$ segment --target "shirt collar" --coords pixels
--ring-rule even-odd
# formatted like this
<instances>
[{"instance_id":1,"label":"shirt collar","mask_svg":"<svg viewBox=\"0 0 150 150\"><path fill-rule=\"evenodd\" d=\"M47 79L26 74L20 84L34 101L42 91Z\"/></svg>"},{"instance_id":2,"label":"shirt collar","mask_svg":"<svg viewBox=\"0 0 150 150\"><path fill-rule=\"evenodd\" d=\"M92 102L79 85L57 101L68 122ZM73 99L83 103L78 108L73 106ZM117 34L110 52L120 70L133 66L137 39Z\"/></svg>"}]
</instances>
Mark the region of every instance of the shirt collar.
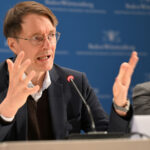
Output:
<instances>
[{"instance_id":1,"label":"shirt collar","mask_svg":"<svg viewBox=\"0 0 150 150\"><path fill-rule=\"evenodd\" d=\"M43 84L41 88L38 92L31 95L36 102L40 99L44 90L48 88L51 84L51 79L48 71L47 71L44 79ZM34 86L34 84L30 81L29 80L28 86L29 88L33 88ZM23 77L24 80L26 78L26 74L24 72Z\"/></svg>"}]
</instances>

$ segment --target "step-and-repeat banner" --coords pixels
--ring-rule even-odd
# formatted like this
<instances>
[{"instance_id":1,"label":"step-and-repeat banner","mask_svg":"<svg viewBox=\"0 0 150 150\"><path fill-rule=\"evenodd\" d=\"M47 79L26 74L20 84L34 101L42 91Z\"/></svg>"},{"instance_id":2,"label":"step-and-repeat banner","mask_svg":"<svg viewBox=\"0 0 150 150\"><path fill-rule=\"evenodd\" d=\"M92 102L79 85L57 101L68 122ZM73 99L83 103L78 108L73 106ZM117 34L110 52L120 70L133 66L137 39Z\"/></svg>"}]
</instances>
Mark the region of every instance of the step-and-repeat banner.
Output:
<instances>
[{"instance_id":1,"label":"step-and-repeat banner","mask_svg":"<svg viewBox=\"0 0 150 150\"><path fill-rule=\"evenodd\" d=\"M118 73L119 67L121 63L128 60L132 51L136 50L139 54L140 59L136 69L133 76L132 81L129 92L129 98L131 99L132 90L134 86L138 83L150 80L150 33L150 0L78 0L38 0L36 1L42 3L51 9L57 17L59 21L59 24L57 28L57 31L61 32L61 37L58 43L56 51L55 63L67 67L81 71L86 73L90 83L99 98L101 103L104 107L105 110L109 113L112 100L112 89L113 83L115 78ZM3 21L5 14L9 8L10 8L22 0L6 0L0 2L0 62L13 55L9 48L8 48L6 40L3 35Z\"/></svg>"}]
</instances>

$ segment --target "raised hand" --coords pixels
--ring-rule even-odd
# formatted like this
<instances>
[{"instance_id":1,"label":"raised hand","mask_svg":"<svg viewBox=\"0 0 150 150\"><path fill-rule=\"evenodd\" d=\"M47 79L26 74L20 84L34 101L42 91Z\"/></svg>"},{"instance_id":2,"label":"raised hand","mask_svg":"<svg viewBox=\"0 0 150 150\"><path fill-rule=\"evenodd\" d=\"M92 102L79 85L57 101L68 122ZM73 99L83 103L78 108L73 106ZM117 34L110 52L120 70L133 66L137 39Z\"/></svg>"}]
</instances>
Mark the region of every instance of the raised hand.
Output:
<instances>
[{"instance_id":1,"label":"raised hand","mask_svg":"<svg viewBox=\"0 0 150 150\"><path fill-rule=\"evenodd\" d=\"M135 52L132 52L130 59L128 63L125 62L121 64L118 76L117 76L113 86L113 93L115 105L116 104L119 106L125 106L127 103L127 99L128 91L130 84L132 75L134 71L136 65L138 61L138 59L137 52L133 51ZM116 112L120 115L127 115L125 114L127 113L123 112L116 110Z\"/></svg>"},{"instance_id":2,"label":"raised hand","mask_svg":"<svg viewBox=\"0 0 150 150\"><path fill-rule=\"evenodd\" d=\"M24 52L20 52L17 57L14 63L10 60L9 59L7 60L9 75L9 86L8 91L6 97L0 105L0 114L1 114L6 117L11 117L15 115L19 108L23 106L24 105L26 101L28 96L31 94L35 93L39 90L39 86L37 85L32 88L29 88L28 85L29 81L31 81L35 74L35 71L31 71L24 80L23 77L23 75L30 64L32 62L28 59L23 62L24 54Z\"/></svg>"}]
</instances>

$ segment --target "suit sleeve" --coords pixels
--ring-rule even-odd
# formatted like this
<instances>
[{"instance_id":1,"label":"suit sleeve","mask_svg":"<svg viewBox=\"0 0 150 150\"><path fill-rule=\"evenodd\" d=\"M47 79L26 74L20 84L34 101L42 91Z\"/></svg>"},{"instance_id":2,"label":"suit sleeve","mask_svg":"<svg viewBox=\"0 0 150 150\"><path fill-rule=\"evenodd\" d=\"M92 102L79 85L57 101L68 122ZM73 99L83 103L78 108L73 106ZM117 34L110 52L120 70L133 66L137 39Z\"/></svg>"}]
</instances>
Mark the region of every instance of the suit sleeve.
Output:
<instances>
[{"instance_id":1,"label":"suit sleeve","mask_svg":"<svg viewBox=\"0 0 150 150\"><path fill-rule=\"evenodd\" d=\"M0 141L7 141L8 138L10 140L11 135L13 135L15 134L15 128L14 130L15 122L15 118L13 121L9 122L8 122L4 120L0 117ZM6 95L7 91L8 90L4 90L4 91L0 93L0 100L2 101ZM11 136L13 137L15 136Z\"/></svg>"},{"instance_id":2,"label":"suit sleeve","mask_svg":"<svg viewBox=\"0 0 150 150\"><path fill-rule=\"evenodd\" d=\"M100 103L100 102L95 94L94 90L93 90L89 84L87 79L85 75L83 73L82 78L82 89L83 95L85 98L91 109L94 119L97 131L101 131L118 132L128 132L129 130L129 126L132 115L132 107L130 110L127 116L125 117L121 117L114 111L113 106L111 112L110 117L108 116L102 107ZM83 119L84 128L88 129L89 131L90 125L86 122L91 122L87 119L89 119L88 114L87 115L86 111L82 111L84 112L82 117Z\"/></svg>"},{"instance_id":3,"label":"suit sleeve","mask_svg":"<svg viewBox=\"0 0 150 150\"><path fill-rule=\"evenodd\" d=\"M11 140L10 136L11 138L12 136L10 135L15 134L14 130L11 129L15 126L14 125L15 121L13 120L12 122L8 122L4 121L0 116L0 141L4 141Z\"/></svg>"}]
</instances>

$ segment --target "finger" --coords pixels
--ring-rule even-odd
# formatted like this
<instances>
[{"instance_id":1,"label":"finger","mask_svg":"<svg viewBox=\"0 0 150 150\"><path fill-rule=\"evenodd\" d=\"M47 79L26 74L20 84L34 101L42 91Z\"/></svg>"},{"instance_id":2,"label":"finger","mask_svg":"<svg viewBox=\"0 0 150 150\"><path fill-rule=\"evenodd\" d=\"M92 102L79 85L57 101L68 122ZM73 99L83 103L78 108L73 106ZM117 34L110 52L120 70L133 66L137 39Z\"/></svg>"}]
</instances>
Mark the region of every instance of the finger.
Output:
<instances>
[{"instance_id":1,"label":"finger","mask_svg":"<svg viewBox=\"0 0 150 150\"><path fill-rule=\"evenodd\" d=\"M118 87L120 87L119 81L117 77L116 77L113 87L113 92L114 98L117 94L118 96Z\"/></svg>"},{"instance_id":2,"label":"finger","mask_svg":"<svg viewBox=\"0 0 150 150\"><path fill-rule=\"evenodd\" d=\"M11 73L13 69L14 64L13 63L10 59L7 59L6 61L8 66L8 70L10 74Z\"/></svg>"},{"instance_id":3,"label":"finger","mask_svg":"<svg viewBox=\"0 0 150 150\"><path fill-rule=\"evenodd\" d=\"M32 88L28 88L28 93L29 95L34 94L37 92L38 92L39 88L40 89L39 85L37 85Z\"/></svg>"},{"instance_id":4,"label":"finger","mask_svg":"<svg viewBox=\"0 0 150 150\"><path fill-rule=\"evenodd\" d=\"M129 63L131 65L134 67L135 67L135 62L139 61L138 60L138 55L136 51L133 51L130 58Z\"/></svg>"},{"instance_id":5,"label":"finger","mask_svg":"<svg viewBox=\"0 0 150 150\"><path fill-rule=\"evenodd\" d=\"M13 78L13 71L14 63L9 59L6 60L8 66L9 78L9 82L11 82Z\"/></svg>"},{"instance_id":6,"label":"finger","mask_svg":"<svg viewBox=\"0 0 150 150\"><path fill-rule=\"evenodd\" d=\"M130 71L129 69L130 76L131 76L134 70L139 59L137 55L137 52L135 51L133 52L132 53L132 54L128 63L129 63L130 67Z\"/></svg>"},{"instance_id":7,"label":"finger","mask_svg":"<svg viewBox=\"0 0 150 150\"><path fill-rule=\"evenodd\" d=\"M128 65L129 64L125 62L121 64L117 78L120 80L123 80L123 78L126 72Z\"/></svg>"},{"instance_id":8,"label":"finger","mask_svg":"<svg viewBox=\"0 0 150 150\"><path fill-rule=\"evenodd\" d=\"M124 85L126 83L129 78L131 78L132 75L135 67L138 61L138 59L137 52L135 51L133 52L132 53L130 59L128 63L123 63L120 68L118 76L118 78L124 82Z\"/></svg>"},{"instance_id":9,"label":"finger","mask_svg":"<svg viewBox=\"0 0 150 150\"><path fill-rule=\"evenodd\" d=\"M130 65L127 63L123 63L120 68L120 70L118 76L118 80L120 81L122 85L127 87L128 89L131 80L130 71Z\"/></svg>"},{"instance_id":10,"label":"finger","mask_svg":"<svg viewBox=\"0 0 150 150\"><path fill-rule=\"evenodd\" d=\"M35 75L35 71L31 71L24 80L24 82L26 85L32 80Z\"/></svg>"},{"instance_id":11,"label":"finger","mask_svg":"<svg viewBox=\"0 0 150 150\"><path fill-rule=\"evenodd\" d=\"M24 52L22 50L17 56L15 62L14 63L14 67L17 68L19 67L23 60L24 56Z\"/></svg>"},{"instance_id":12,"label":"finger","mask_svg":"<svg viewBox=\"0 0 150 150\"><path fill-rule=\"evenodd\" d=\"M134 71L136 65L138 61L138 59L137 52L133 51L135 52L132 52L132 54L128 63L128 65L125 73L124 74L123 78L123 82L126 83L127 86L129 86L131 79L131 77Z\"/></svg>"},{"instance_id":13,"label":"finger","mask_svg":"<svg viewBox=\"0 0 150 150\"><path fill-rule=\"evenodd\" d=\"M18 72L19 75L22 79L23 74L24 74L26 69L28 68L31 63L31 61L32 60L29 59L25 60L22 64L21 66L20 64L20 68Z\"/></svg>"}]
</instances>

